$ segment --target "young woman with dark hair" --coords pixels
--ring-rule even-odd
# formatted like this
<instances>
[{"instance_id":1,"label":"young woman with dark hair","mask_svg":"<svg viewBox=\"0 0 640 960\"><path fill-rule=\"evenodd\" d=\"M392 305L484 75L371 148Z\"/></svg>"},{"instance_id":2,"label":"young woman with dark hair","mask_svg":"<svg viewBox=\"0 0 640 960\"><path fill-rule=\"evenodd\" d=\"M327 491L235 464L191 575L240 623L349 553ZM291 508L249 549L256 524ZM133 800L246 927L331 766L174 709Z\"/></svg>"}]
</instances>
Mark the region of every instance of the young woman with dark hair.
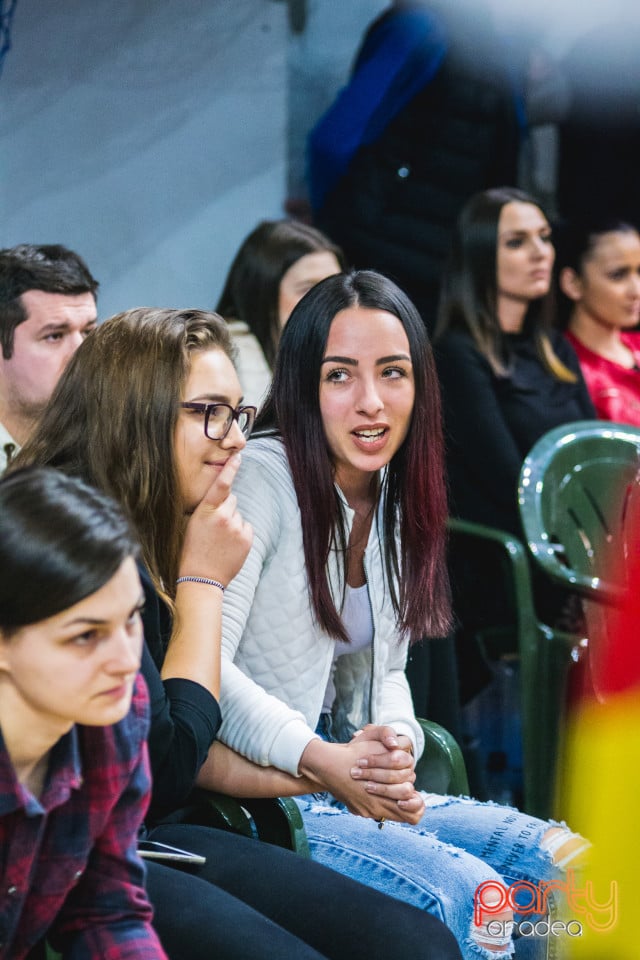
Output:
<instances>
[{"instance_id":1,"label":"young woman with dark hair","mask_svg":"<svg viewBox=\"0 0 640 960\"><path fill-rule=\"evenodd\" d=\"M299 802L314 859L442 917L454 932L465 958L510 956L512 913L501 908L497 926L473 920L474 890L485 881L538 880L558 876L559 861L573 862L584 842L564 828L552 826L509 809L479 804L472 800L422 794L414 789L414 763L424 747L404 672L409 642L444 632L450 620L444 555L446 504L437 377L424 325L410 301L391 281L371 271L329 277L313 288L294 309L282 336L271 390L259 422L263 434L249 443L234 487L240 508L255 530L249 557L224 596L220 739L256 765L280 769L289 775L289 794L315 793ZM357 757L365 743L372 753L366 758Z\"/></svg>"},{"instance_id":2,"label":"young woman with dark hair","mask_svg":"<svg viewBox=\"0 0 640 960\"><path fill-rule=\"evenodd\" d=\"M228 321L238 352L238 369L242 385L254 401L260 400L268 388L281 332L292 310L301 297L317 282L344 269L345 263L341 250L318 230L300 221L285 219L261 222L243 241L231 265L216 310Z\"/></svg>"},{"instance_id":3,"label":"young woman with dark hair","mask_svg":"<svg viewBox=\"0 0 640 960\"><path fill-rule=\"evenodd\" d=\"M359 493L367 510L381 499L385 568L395 613L399 616L403 633L413 642L422 638L426 627L434 637L445 634L448 623L445 576L441 561L444 548L443 518L448 508L441 474L442 440L439 427L440 413L432 355L420 319L397 287L376 274L361 273L356 291L347 282L325 285L307 309L315 311L305 325L296 325L287 340L287 361L278 364L278 411L273 390L261 416L260 424L288 423L288 460L300 502L304 541L308 546L305 556L315 608L320 613L322 626L338 639L347 640L339 615L331 599L325 558L335 535L340 551L347 548L347 535L342 523L342 508L335 494L335 466L326 454L326 425L317 401L318 385L314 378L301 376L306 364L310 370L321 370L328 338L336 313L350 308L356 298L360 307L385 312L400 319L408 341L415 386L410 404L412 428L394 456L388 460L383 490L378 489L379 477L371 475ZM397 393L406 378L402 365L389 371L387 378ZM399 518L401 523L401 541L396 542L394 531ZM407 572L401 582L396 578L400 567ZM305 481L311 471L313 487ZM364 338L374 337L365 327Z\"/></svg>"},{"instance_id":4,"label":"young woman with dark hair","mask_svg":"<svg viewBox=\"0 0 640 960\"><path fill-rule=\"evenodd\" d=\"M640 319L640 234L635 226L620 220L603 219L569 223L560 232L556 267L561 301L560 317L566 336L576 353L588 388L599 418L640 426L640 334L637 329Z\"/></svg>"},{"instance_id":5,"label":"young woman with dark hair","mask_svg":"<svg viewBox=\"0 0 640 960\"><path fill-rule=\"evenodd\" d=\"M135 562L138 550L131 528L114 503L80 481L48 469L26 469L0 480L0 827L2 899L3 905L2 954L15 960L40 955L45 937L66 956L160 959L166 958L151 924L151 909L144 890L144 870L136 851L138 830L148 803L150 788L145 740L149 709L145 685L137 677L142 647L141 610L142 592Z\"/></svg>"},{"instance_id":6,"label":"young woman with dark hair","mask_svg":"<svg viewBox=\"0 0 640 960\"><path fill-rule=\"evenodd\" d=\"M171 960L261 960L266 956L299 960L386 958L396 951L428 960L456 960L459 956L454 940L442 924L401 903L281 849L230 833L173 822L195 785L211 787L215 777L245 777L251 794L254 767L214 740L220 721L218 702L222 597L246 556L252 533L236 509L230 489L256 411L243 405L228 330L220 317L202 311L138 309L110 318L87 339L69 365L34 436L20 454L18 462L46 464L86 478L124 505L139 534L143 563L140 572L145 592L143 672L149 688L152 710L149 749L154 782L147 837L205 856L207 862L186 872L150 862L146 886L156 910L154 923ZM276 769L262 772L275 796L284 791L290 778ZM327 892L327 909L311 901L320 888Z\"/></svg>"},{"instance_id":7,"label":"young woman with dark hair","mask_svg":"<svg viewBox=\"0 0 640 960\"><path fill-rule=\"evenodd\" d=\"M443 282L435 344L437 365L442 389L447 449L447 463L453 514L521 535L517 502L517 484L522 462L534 443L549 429L568 421L593 418L595 413L573 351L554 327L554 306L549 294L554 256L550 223L536 201L519 190L505 187L488 190L473 196L464 207L455 228L449 264Z\"/></svg>"}]
</instances>

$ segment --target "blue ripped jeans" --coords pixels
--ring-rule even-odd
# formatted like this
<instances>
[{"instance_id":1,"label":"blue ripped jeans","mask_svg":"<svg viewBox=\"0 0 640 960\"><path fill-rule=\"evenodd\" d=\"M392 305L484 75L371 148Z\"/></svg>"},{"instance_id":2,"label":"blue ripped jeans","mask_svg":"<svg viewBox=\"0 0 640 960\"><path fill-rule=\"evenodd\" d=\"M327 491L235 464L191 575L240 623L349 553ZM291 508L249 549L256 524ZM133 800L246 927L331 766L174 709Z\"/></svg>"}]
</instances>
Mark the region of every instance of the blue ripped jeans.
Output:
<instances>
[{"instance_id":1,"label":"blue ripped jeans","mask_svg":"<svg viewBox=\"0 0 640 960\"><path fill-rule=\"evenodd\" d=\"M556 918L557 901L551 893L544 900L543 913L514 914L520 930L511 941L509 925L492 919L492 913L483 910L483 892L476 893L479 886L493 880L508 898L507 888L518 880L537 885L540 881L563 880L563 871L553 864L551 855L540 848L540 840L552 825L508 807L462 798L423 794L427 808L418 826L386 821L382 830L377 822L353 815L328 793L297 798L313 859L369 886L423 909L443 920L456 936L465 960L514 956L529 960L549 960L561 956L566 943L562 936L546 935L544 923ZM473 919L484 919L494 946L492 950L480 941L479 928ZM527 909L535 892L526 886L514 899ZM540 936L531 935L532 923L539 921Z\"/></svg>"}]
</instances>

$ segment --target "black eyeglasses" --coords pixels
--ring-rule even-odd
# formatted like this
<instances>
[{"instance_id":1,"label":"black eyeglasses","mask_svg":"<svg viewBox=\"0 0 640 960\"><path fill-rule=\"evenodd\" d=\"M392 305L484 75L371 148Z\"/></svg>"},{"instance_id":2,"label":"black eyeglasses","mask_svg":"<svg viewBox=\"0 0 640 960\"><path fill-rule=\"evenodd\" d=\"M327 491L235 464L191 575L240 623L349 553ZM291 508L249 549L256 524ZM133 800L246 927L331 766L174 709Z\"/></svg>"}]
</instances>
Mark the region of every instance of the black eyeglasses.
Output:
<instances>
[{"instance_id":1,"label":"black eyeglasses","mask_svg":"<svg viewBox=\"0 0 640 960\"><path fill-rule=\"evenodd\" d=\"M223 440L229 432L234 421L238 423L239 429L247 439L251 432L255 421L257 409L255 406L240 406L234 409L231 405L224 403L181 402L180 407L204 417L204 433L210 440Z\"/></svg>"}]
</instances>

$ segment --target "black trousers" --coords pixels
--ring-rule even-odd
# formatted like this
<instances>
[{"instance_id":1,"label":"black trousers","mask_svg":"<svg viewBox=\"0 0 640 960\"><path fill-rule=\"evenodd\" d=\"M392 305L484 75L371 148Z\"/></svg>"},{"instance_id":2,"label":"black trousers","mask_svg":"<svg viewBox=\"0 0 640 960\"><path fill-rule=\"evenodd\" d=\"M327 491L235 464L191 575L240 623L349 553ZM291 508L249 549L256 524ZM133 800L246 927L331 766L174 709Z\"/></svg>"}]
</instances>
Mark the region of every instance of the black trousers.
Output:
<instances>
[{"instance_id":1,"label":"black trousers","mask_svg":"<svg viewBox=\"0 0 640 960\"><path fill-rule=\"evenodd\" d=\"M439 920L287 850L221 830L185 824L168 824L155 827L148 837L207 857L205 865L183 869L148 860L147 890L155 911L154 926L171 960L324 960L391 960L410 956L412 960L460 960L460 951L452 934Z\"/></svg>"}]
</instances>

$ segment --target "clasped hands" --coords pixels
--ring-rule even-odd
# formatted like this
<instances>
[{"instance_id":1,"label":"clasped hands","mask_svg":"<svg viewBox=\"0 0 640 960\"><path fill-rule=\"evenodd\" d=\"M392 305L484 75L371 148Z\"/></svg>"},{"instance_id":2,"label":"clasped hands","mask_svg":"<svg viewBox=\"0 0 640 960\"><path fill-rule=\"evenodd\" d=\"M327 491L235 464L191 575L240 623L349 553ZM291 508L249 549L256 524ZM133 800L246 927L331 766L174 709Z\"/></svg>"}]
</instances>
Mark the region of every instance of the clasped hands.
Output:
<instances>
[{"instance_id":1,"label":"clasped hands","mask_svg":"<svg viewBox=\"0 0 640 960\"><path fill-rule=\"evenodd\" d=\"M369 724L352 738L351 744L367 750L350 770L352 778L362 783L366 792L372 796L388 800L387 812L382 815L387 818L413 823L418 823L424 812L424 801L421 794L415 789L415 760L411 741L408 737L396 734L392 727Z\"/></svg>"},{"instance_id":2,"label":"clasped hands","mask_svg":"<svg viewBox=\"0 0 640 960\"><path fill-rule=\"evenodd\" d=\"M348 744L327 743L320 740L313 740L304 751L299 771L309 777L320 787L329 791L337 798L343 801L351 812L367 818L394 820L415 824L419 822L424 811L424 800L415 787L415 762L411 750L411 742L406 736L397 736L392 727L370 724L358 731Z\"/></svg>"}]
</instances>

